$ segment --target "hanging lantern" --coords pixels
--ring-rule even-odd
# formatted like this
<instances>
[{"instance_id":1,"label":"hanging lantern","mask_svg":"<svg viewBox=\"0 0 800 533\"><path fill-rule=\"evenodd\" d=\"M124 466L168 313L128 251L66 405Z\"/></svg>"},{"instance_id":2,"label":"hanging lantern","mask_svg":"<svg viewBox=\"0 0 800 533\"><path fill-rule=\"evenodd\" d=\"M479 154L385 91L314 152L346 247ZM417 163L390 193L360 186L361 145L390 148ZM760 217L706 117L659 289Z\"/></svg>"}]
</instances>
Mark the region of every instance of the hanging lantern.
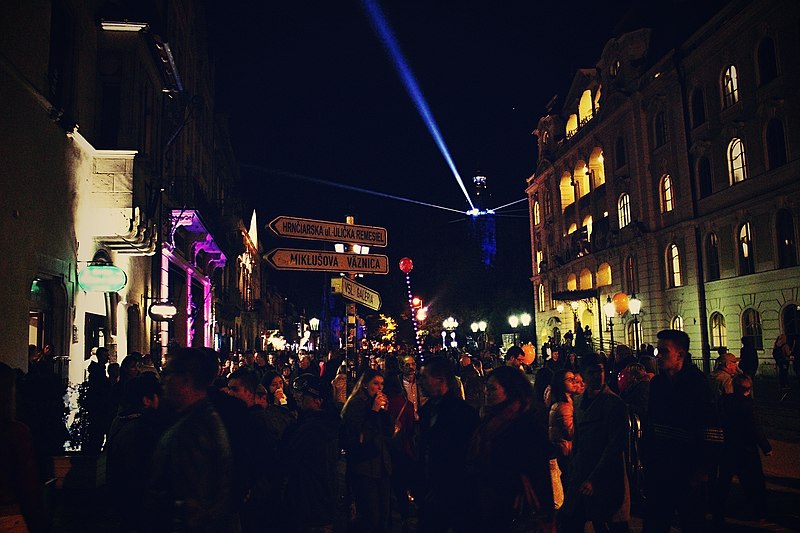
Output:
<instances>
[{"instance_id":1,"label":"hanging lantern","mask_svg":"<svg viewBox=\"0 0 800 533\"><path fill-rule=\"evenodd\" d=\"M400 270L406 274L409 274L413 268L413 261L407 257L403 257L399 262L399 266Z\"/></svg>"},{"instance_id":2,"label":"hanging lantern","mask_svg":"<svg viewBox=\"0 0 800 533\"><path fill-rule=\"evenodd\" d=\"M127 283L127 274L119 267L114 265L102 263L94 263L89 265L79 272L78 277L78 283L81 289L86 292L117 292L123 289Z\"/></svg>"}]
</instances>

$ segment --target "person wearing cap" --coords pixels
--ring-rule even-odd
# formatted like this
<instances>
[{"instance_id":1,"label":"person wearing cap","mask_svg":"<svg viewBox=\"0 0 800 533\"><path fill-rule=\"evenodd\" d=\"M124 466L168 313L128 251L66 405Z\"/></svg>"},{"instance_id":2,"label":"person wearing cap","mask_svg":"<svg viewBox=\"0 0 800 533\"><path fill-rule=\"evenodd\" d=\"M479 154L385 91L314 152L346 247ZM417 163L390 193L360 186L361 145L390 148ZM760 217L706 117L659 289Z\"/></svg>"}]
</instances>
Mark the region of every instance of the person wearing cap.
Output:
<instances>
[{"instance_id":1,"label":"person wearing cap","mask_svg":"<svg viewBox=\"0 0 800 533\"><path fill-rule=\"evenodd\" d=\"M339 419L332 405L331 386L320 377L312 374L301 374L292 383L293 391L299 410L297 425L287 430L284 440L284 460L281 464L285 470L286 481L284 495L285 512L280 513L288 520L286 524L269 524L276 530L295 532L320 531L332 531L336 513L338 478L336 469L340 453L339 438Z\"/></svg>"},{"instance_id":2,"label":"person wearing cap","mask_svg":"<svg viewBox=\"0 0 800 533\"><path fill-rule=\"evenodd\" d=\"M739 360L734 354L729 352L719 356L716 360L715 370L711 373L709 381L714 397L715 405L719 402L720 398L724 395L733 393L733 376L742 373L738 366Z\"/></svg>"}]
</instances>

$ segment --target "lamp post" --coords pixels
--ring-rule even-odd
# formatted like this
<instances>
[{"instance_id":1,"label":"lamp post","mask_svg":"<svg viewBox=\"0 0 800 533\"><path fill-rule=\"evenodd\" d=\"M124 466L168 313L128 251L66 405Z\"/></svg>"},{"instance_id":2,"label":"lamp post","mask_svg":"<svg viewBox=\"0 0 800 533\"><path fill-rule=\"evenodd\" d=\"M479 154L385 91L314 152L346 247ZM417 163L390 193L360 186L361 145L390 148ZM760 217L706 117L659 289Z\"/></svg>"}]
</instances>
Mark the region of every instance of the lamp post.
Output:
<instances>
[{"instance_id":1,"label":"lamp post","mask_svg":"<svg viewBox=\"0 0 800 533\"><path fill-rule=\"evenodd\" d=\"M312 317L309 321L309 325L312 333L313 345L314 350L317 351L319 350L318 341L319 343L319 334L320 318Z\"/></svg>"},{"instance_id":2,"label":"lamp post","mask_svg":"<svg viewBox=\"0 0 800 533\"><path fill-rule=\"evenodd\" d=\"M531 315L526 312L524 312L518 315L512 315L508 317L509 326L510 325L514 331L514 344L517 345L520 341L524 342L517 330L519 326L526 328L530 325L531 321Z\"/></svg>"},{"instance_id":3,"label":"lamp post","mask_svg":"<svg viewBox=\"0 0 800 533\"><path fill-rule=\"evenodd\" d=\"M516 346L518 343L518 334L517 329L520 322L519 317L515 315L508 316L508 322L511 327L513 331L513 344Z\"/></svg>"},{"instance_id":4,"label":"lamp post","mask_svg":"<svg viewBox=\"0 0 800 533\"><path fill-rule=\"evenodd\" d=\"M448 331L450 332L454 343L455 341L455 330L459 324L457 320L451 316L443 321L442 325L445 331L442 332L443 342L443 347L446 351L447 345L446 340Z\"/></svg>"},{"instance_id":5,"label":"lamp post","mask_svg":"<svg viewBox=\"0 0 800 533\"><path fill-rule=\"evenodd\" d=\"M616 312L615 305L612 301L609 295L606 302L603 306L603 310L607 320L607 324L608 330L610 334L610 348L609 352L613 353L614 342L613 325L613 319Z\"/></svg>"},{"instance_id":6,"label":"lamp post","mask_svg":"<svg viewBox=\"0 0 800 533\"><path fill-rule=\"evenodd\" d=\"M485 321L482 320L478 322L474 322L470 325L472 332L476 334L480 331L480 335L478 335L479 340L481 341L481 345L479 345L479 349L484 350L486 343L485 339L487 324Z\"/></svg>"},{"instance_id":7,"label":"lamp post","mask_svg":"<svg viewBox=\"0 0 800 533\"><path fill-rule=\"evenodd\" d=\"M639 337L639 326L638 317L641 311L642 301L636 297L634 292L629 300L629 310L634 319L634 325L633 330L636 355L639 356L639 348L641 341Z\"/></svg>"}]
</instances>

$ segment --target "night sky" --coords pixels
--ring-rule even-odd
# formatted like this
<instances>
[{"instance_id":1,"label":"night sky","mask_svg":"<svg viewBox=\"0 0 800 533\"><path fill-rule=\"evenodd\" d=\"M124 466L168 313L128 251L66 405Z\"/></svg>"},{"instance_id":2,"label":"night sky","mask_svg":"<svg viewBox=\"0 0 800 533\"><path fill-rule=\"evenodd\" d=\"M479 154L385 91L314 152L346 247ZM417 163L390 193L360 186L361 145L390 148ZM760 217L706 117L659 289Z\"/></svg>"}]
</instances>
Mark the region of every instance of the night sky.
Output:
<instances>
[{"instance_id":1,"label":"night sky","mask_svg":"<svg viewBox=\"0 0 800 533\"><path fill-rule=\"evenodd\" d=\"M366 276L361 282L380 291L387 311L396 312L405 300L405 284L396 262L406 255L415 261L412 279L416 291L447 314L503 307L498 313L532 309L530 246L526 202L505 209L497 220L497 263L488 273L480 268L464 215L322 184L319 179L466 211L468 204L405 87L360 0L271 2L221 3L212 7L211 36L217 71L217 111L229 114L233 145L242 166L247 210L257 208L262 226L278 214L341 221L347 213L355 215L357 223L387 227L390 246L375 252L388 254L392 271L388 276ZM651 3L621 0L586 2L458 2L397 0L380 4L470 194L472 175L487 175L493 207L524 198L525 181L536 167L536 138L531 134L553 95L565 96L576 69L594 66L607 39L645 24L663 26L671 37L720 1ZM324 280L320 274L275 272L270 281L311 314L317 313ZM278 246L312 249L316 243L276 238L262 228L260 235L266 251Z\"/></svg>"}]
</instances>

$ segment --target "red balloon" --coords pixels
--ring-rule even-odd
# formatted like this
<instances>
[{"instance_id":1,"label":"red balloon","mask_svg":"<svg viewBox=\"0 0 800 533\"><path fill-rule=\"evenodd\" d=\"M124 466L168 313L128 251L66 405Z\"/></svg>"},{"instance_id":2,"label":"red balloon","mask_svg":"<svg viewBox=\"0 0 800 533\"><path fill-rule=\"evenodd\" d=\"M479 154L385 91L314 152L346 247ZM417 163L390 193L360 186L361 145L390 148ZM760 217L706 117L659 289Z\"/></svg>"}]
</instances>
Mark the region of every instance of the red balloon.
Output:
<instances>
[{"instance_id":1,"label":"red balloon","mask_svg":"<svg viewBox=\"0 0 800 533\"><path fill-rule=\"evenodd\" d=\"M406 274L410 273L410 272L413 268L413 262L410 258L406 257L403 257L399 262L399 266L400 270Z\"/></svg>"}]
</instances>

